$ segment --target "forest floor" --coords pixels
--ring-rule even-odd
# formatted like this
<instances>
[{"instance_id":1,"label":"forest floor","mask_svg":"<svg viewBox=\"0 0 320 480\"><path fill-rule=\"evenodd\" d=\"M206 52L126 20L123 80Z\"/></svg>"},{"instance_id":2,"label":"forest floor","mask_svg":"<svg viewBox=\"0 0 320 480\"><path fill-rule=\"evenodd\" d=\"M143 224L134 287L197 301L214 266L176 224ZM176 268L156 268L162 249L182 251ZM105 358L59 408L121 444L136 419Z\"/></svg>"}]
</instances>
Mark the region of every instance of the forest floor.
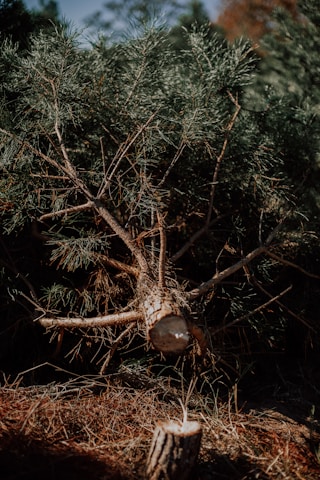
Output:
<instances>
[{"instance_id":1,"label":"forest floor","mask_svg":"<svg viewBox=\"0 0 320 480\"><path fill-rule=\"evenodd\" d=\"M106 376L73 376L67 381L59 383L55 382L40 386L23 386L21 378L11 382L5 378L0 389L0 479L5 480L98 480L117 479L136 480L145 478L145 465L155 426L159 420L183 420L183 404L188 410L188 419L200 421L203 431L201 448L197 466L193 480L267 479L308 480L320 478L320 433L316 407L304 395L302 384L290 384L290 380L282 378L287 388L263 395L260 383L260 395L253 395L251 400L238 400L235 388L228 401L222 401L214 391L204 394L191 389L188 394L183 386L173 386L169 378L156 378L124 366L117 374Z\"/></svg>"}]
</instances>

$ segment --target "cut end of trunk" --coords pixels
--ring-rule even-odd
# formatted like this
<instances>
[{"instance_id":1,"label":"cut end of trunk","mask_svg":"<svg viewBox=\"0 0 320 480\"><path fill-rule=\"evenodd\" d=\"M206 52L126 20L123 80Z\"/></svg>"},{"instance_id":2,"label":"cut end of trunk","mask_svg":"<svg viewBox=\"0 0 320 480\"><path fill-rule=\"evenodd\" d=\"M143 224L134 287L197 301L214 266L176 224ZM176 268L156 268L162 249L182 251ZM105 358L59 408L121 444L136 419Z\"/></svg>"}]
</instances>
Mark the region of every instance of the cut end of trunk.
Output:
<instances>
[{"instance_id":1,"label":"cut end of trunk","mask_svg":"<svg viewBox=\"0 0 320 480\"><path fill-rule=\"evenodd\" d=\"M157 322L149 331L149 336L154 348L166 354L180 354L186 349L190 341L190 337L186 320L183 317L175 315L168 315Z\"/></svg>"}]
</instances>

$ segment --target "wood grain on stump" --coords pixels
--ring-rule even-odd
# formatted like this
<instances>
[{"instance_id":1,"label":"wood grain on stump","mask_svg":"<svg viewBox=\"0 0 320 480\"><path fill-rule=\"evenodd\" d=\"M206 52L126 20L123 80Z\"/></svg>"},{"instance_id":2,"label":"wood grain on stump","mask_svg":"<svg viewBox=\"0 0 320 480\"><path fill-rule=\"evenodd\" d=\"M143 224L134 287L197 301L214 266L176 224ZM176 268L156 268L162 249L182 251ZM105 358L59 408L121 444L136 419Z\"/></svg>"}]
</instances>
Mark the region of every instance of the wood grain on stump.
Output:
<instances>
[{"instance_id":1,"label":"wood grain on stump","mask_svg":"<svg viewBox=\"0 0 320 480\"><path fill-rule=\"evenodd\" d=\"M191 479L192 471L196 463L200 448L201 438L202 433L200 423L195 421L186 421L182 424L178 422L169 421L159 423L155 429L151 446L147 461L146 476L148 480L186 480Z\"/></svg>"}]
</instances>

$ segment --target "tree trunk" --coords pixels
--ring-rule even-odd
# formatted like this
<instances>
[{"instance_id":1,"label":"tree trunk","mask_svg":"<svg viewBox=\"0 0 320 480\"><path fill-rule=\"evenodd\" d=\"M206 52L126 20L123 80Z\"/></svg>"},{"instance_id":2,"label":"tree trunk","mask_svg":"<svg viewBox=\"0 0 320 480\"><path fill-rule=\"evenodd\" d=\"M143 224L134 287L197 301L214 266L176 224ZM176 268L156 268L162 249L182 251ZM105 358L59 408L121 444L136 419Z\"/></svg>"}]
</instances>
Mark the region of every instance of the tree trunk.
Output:
<instances>
[{"instance_id":1,"label":"tree trunk","mask_svg":"<svg viewBox=\"0 0 320 480\"><path fill-rule=\"evenodd\" d=\"M143 296L142 307L146 322L147 334L148 339L156 349L166 354L180 354L185 350L189 343L190 337L187 322L182 314L176 299L175 300L168 289L159 289L157 285L149 285L148 288L143 287Z\"/></svg>"},{"instance_id":2,"label":"tree trunk","mask_svg":"<svg viewBox=\"0 0 320 480\"><path fill-rule=\"evenodd\" d=\"M200 424L195 421L186 421L182 423L169 421L158 424L154 432L153 438L147 461L146 476L148 480L186 480L191 479L192 471L196 463L200 448L201 438L202 433Z\"/></svg>"}]
</instances>

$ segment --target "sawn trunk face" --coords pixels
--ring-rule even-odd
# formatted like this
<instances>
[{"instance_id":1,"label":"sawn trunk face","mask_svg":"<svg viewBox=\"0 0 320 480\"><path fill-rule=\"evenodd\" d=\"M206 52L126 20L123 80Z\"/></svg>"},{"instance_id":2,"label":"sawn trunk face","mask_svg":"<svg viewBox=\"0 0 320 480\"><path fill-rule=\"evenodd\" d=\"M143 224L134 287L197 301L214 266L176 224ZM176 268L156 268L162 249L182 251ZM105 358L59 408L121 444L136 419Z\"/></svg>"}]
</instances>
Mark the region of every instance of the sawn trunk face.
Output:
<instances>
[{"instance_id":1,"label":"sawn trunk face","mask_svg":"<svg viewBox=\"0 0 320 480\"><path fill-rule=\"evenodd\" d=\"M160 289L155 282L144 281L142 285L142 307L146 323L147 337L155 349L167 354L182 354L189 344L190 338L187 322L182 313L180 307L169 289L165 288Z\"/></svg>"}]
</instances>

